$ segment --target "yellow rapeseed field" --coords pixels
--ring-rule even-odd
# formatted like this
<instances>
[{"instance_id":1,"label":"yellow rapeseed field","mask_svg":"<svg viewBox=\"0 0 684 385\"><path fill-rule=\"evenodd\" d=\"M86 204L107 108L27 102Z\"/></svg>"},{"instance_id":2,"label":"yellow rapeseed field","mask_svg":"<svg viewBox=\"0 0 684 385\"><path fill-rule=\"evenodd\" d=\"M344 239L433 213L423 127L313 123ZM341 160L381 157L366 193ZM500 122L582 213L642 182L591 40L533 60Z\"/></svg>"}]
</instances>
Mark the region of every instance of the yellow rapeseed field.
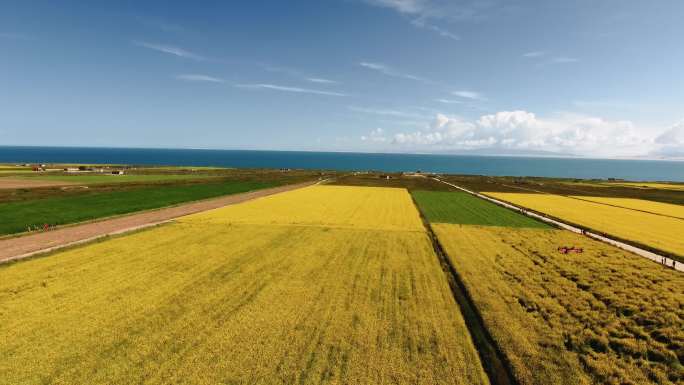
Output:
<instances>
[{"instance_id":1,"label":"yellow rapeseed field","mask_svg":"<svg viewBox=\"0 0 684 385\"><path fill-rule=\"evenodd\" d=\"M583 384L683 384L684 368L681 363L684 358L684 275L613 247L567 231L493 227L433 224L435 231L478 308L488 329L511 362L519 383L524 385ZM585 248L583 254L559 254L557 246L573 246Z\"/></svg>"},{"instance_id":2,"label":"yellow rapeseed field","mask_svg":"<svg viewBox=\"0 0 684 385\"><path fill-rule=\"evenodd\" d=\"M657 183L647 182L621 182L617 183L613 182L609 182L604 185L613 186L620 186L638 188L646 188L659 189L680 191L684 191L684 184Z\"/></svg>"},{"instance_id":3,"label":"yellow rapeseed field","mask_svg":"<svg viewBox=\"0 0 684 385\"><path fill-rule=\"evenodd\" d=\"M556 195L548 194L506 193L491 192L484 194L521 206L586 227L626 240L632 241L677 255L684 257L684 220L617 207Z\"/></svg>"},{"instance_id":4,"label":"yellow rapeseed field","mask_svg":"<svg viewBox=\"0 0 684 385\"><path fill-rule=\"evenodd\" d=\"M586 200L594 202L636 210L649 212L651 213L679 218L684 220L684 205L671 204L641 199L626 198L604 197L574 196L574 198Z\"/></svg>"},{"instance_id":5,"label":"yellow rapeseed field","mask_svg":"<svg viewBox=\"0 0 684 385\"><path fill-rule=\"evenodd\" d=\"M328 186L312 186L283 194L272 195L241 204L226 207L186 217L182 221L186 223L298 225L307 226L320 226L359 229L424 231L422 223L407 191L403 189L374 187Z\"/></svg>"},{"instance_id":6,"label":"yellow rapeseed field","mask_svg":"<svg viewBox=\"0 0 684 385\"><path fill-rule=\"evenodd\" d=\"M287 193L196 216L167 225L52 255L0 267L0 383L12 384L360 384L487 384L487 378L425 231L418 231L419 217L406 190L326 188L319 187ZM291 226L285 212L293 213ZM324 207L326 216L315 212Z\"/></svg>"}]
</instances>

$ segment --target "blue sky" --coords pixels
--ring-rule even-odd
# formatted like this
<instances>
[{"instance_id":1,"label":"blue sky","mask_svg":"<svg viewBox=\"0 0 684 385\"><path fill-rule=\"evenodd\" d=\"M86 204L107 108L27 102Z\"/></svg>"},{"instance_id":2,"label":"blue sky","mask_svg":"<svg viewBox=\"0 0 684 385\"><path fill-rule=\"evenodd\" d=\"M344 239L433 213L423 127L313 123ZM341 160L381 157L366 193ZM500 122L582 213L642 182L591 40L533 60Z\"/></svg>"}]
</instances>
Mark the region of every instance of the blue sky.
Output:
<instances>
[{"instance_id":1,"label":"blue sky","mask_svg":"<svg viewBox=\"0 0 684 385\"><path fill-rule=\"evenodd\" d=\"M0 8L0 145L112 146L406 152L524 154L555 153L600 157L684 157L684 52L682 48L684 3L679 0L642 1L638 0L515 1L505 0L354 0L206 2L140 1L3 1Z\"/></svg>"}]
</instances>

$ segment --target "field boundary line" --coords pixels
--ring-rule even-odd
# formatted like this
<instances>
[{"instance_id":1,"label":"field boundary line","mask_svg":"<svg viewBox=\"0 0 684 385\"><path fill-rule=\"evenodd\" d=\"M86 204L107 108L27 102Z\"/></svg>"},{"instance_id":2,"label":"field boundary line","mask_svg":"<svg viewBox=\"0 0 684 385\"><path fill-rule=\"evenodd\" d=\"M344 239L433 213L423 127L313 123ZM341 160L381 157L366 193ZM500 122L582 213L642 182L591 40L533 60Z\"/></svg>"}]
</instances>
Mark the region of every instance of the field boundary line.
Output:
<instances>
[{"instance_id":1,"label":"field boundary line","mask_svg":"<svg viewBox=\"0 0 684 385\"><path fill-rule=\"evenodd\" d=\"M424 215L414 197L410 197L420 217L426 234L430 241L451 292L464 321L472 342L478 353L480 363L492 385L518 385L510 363L508 359L496 342L487 328L483 318L456 268L452 263L439 239L434 231L430 222Z\"/></svg>"},{"instance_id":2,"label":"field boundary line","mask_svg":"<svg viewBox=\"0 0 684 385\"><path fill-rule=\"evenodd\" d=\"M124 216L99 221L83 223L45 232L33 233L19 237L0 239L0 265L7 262L14 261L52 252L90 242L109 236L118 235L160 225L184 216L215 209L267 196L311 186L316 184L316 180L302 183L285 185L233 194L192 202L181 205L148 211L132 213ZM133 224L126 224L129 220Z\"/></svg>"},{"instance_id":3,"label":"field boundary line","mask_svg":"<svg viewBox=\"0 0 684 385\"><path fill-rule=\"evenodd\" d=\"M517 212L522 214L553 225L556 227L589 237L596 240L603 242L647 259L669 268L673 268L673 264L677 261L667 256L663 255L638 247L629 244L605 235L592 232L557 219L553 219L546 216L512 204L501 200L496 199L480 193L475 192L435 177L435 180L482 199ZM684 273L684 263L680 262L675 265L674 269Z\"/></svg>"}]
</instances>

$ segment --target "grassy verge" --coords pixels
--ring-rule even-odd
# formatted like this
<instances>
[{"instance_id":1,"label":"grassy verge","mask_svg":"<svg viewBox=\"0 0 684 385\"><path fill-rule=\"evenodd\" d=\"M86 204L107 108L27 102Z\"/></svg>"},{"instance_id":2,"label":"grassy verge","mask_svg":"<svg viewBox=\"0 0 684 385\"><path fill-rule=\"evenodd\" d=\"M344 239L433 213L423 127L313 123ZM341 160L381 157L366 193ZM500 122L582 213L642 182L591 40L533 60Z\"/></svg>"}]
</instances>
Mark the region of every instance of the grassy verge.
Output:
<instances>
[{"instance_id":1,"label":"grassy verge","mask_svg":"<svg viewBox=\"0 0 684 385\"><path fill-rule=\"evenodd\" d=\"M428 220L433 223L475 224L480 225L537 228L549 228L546 224L501 207L463 192L414 191L412 194L420 209Z\"/></svg>"},{"instance_id":2,"label":"grassy verge","mask_svg":"<svg viewBox=\"0 0 684 385\"><path fill-rule=\"evenodd\" d=\"M220 183L159 186L127 190L40 199L21 202L12 202L0 204L0 235L6 235L25 231L29 225L41 225L45 223L53 225L62 225L149 209L158 208L181 203L276 186L275 182L251 182L241 181Z\"/></svg>"}]
</instances>

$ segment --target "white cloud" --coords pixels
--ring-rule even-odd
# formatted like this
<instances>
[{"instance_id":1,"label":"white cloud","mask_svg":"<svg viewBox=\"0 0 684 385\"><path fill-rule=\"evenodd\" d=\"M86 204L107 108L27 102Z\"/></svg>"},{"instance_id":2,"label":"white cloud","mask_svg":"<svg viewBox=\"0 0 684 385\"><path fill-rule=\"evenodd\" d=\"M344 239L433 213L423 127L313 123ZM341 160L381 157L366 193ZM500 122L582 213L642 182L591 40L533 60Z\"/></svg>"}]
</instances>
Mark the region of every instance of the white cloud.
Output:
<instances>
[{"instance_id":1,"label":"white cloud","mask_svg":"<svg viewBox=\"0 0 684 385\"><path fill-rule=\"evenodd\" d=\"M295 93L301 93L322 95L329 96L336 96L341 97L349 95L342 93L319 90L296 87L283 86L270 84L241 84L236 86L241 88L256 89L263 89Z\"/></svg>"},{"instance_id":2,"label":"white cloud","mask_svg":"<svg viewBox=\"0 0 684 385\"><path fill-rule=\"evenodd\" d=\"M654 155L668 157L684 158L684 120L668 128L665 132L656 137L655 141L658 147L651 153Z\"/></svg>"},{"instance_id":3,"label":"white cloud","mask_svg":"<svg viewBox=\"0 0 684 385\"><path fill-rule=\"evenodd\" d=\"M449 21L469 19L475 16L478 5L474 5L477 1L469 5L464 2L457 4L448 1L430 0L366 0L367 3L376 6L392 9L397 12L404 15L416 16L410 23L415 27L432 31L440 36L454 40L461 40L460 36L443 27L437 25L429 20L451 20Z\"/></svg>"},{"instance_id":4,"label":"white cloud","mask_svg":"<svg viewBox=\"0 0 684 385\"><path fill-rule=\"evenodd\" d=\"M310 82L322 84L338 84L339 82L333 80L322 78L307 78L306 80Z\"/></svg>"},{"instance_id":5,"label":"white cloud","mask_svg":"<svg viewBox=\"0 0 684 385\"><path fill-rule=\"evenodd\" d=\"M386 65L381 63L367 62L360 62L359 65L365 68L377 71L387 76L395 77L424 82L427 83L431 83L433 82L425 78L401 72L398 71Z\"/></svg>"},{"instance_id":6,"label":"white cloud","mask_svg":"<svg viewBox=\"0 0 684 385\"><path fill-rule=\"evenodd\" d=\"M457 150L480 149L509 150L536 152L541 151L588 156L610 157L643 155L654 147L653 139L639 133L630 121L611 121L589 116L562 114L546 119L539 118L535 114L525 111L504 111L493 114L481 116L477 121L467 121L458 117L448 117L439 113L429 129L412 132L395 134L392 142L406 148L428 150Z\"/></svg>"},{"instance_id":7,"label":"white cloud","mask_svg":"<svg viewBox=\"0 0 684 385\"><path fill-rule=\"evenodd\" d=\"M458 91L454 91L453 90L452 95L467 99L474 100L486 100L486 98L481 94L477 92L465 90L460 90Z\"/></svg>"},{"instance_id":8,"label":"white cloud","mask_svg":"<svg viewBox=\"0 0 684 385\"><path fill-rule=\"evenodd\" d=\"M397 110L391 109L387 109L369 108L363 107L349 106L349 109L353 111L358 112L377 115L397 117L398 118L408 118L415 119L426 118L426 115L417 113Z\"/></svg>"},{"instance_id":9,"label":"white cloud","mask_svg":"<svg viewBox=\"0 0 684 385\"><path fill-rule=\"evenodd\" d=\"M463 102L458 100L448 99L435 99L435 101L445 104L462 104Z\"/></svg>"},{"instance_id":10,"label":"white cloud","mask_svg":"<svg viewBox=\"0 0 684 385\"><path fill-rule=\"evenodd\" d=\"M222 79L206 75L198 74L184 74L180 75L177 75L175 79L187 81L206 82L222 83L226 82Z\"/></svg>"},{"instance_id":11,"label":"white cloud","mask_svg":"<svg viewBox=\"0 0 684 385\"><path fill-rule=\"evenodd\" d=\"M657 137L656 140L657 143L665 145L669 145L684 146L684 120L669 128L668 130Z\"/></svg>"},{"instance_id":12,"label":"white cloud","mask_svg":"<svg viewBox=\"0 0 684 385\"><path fill-rule=\"evenodd\" d=\"M136 41L133 43L138 46L165 53L180 57L201 61L206 60L206 58L200 55L191 52L179 47L168 45L152 43Z\"/></svg>"},{"instance_id":13,"label":"white cloud","mask_svg":"<svg viewBox=\"0 0 684 385\"><path fill-rule=\"evenodd\" d=\"M528 58L535 58L542 57L546 55L546 53L542 51L531 51L533 52L528 52L523 54L522 56Z\"/></svg>"},{"instance_id":14,"label":"white cloud","mask_svg":"<svg viewBox=\"0 0 684 385\"><path fill-rule=\"evenodd\" d=\"M382 128L376 128L375 130L371 131L369 135L367 135L361 136L361 140L365 142L384 143L388 141Z\"/></svg>"},{"instance_id":15,"label":"white cloud","mask_svg":"<svg viewBox=\"0 0 684 385\"><path fill-rule=\"evenodd\" d=\"M367 4L368 3L372 5L394 9L396 11L405 14L419 14L425 11L428 1L424 0L367 0Z\"/></svg>"},{"instance_id":16,"label":"white cloud","mask_svg":"<svg viewBox=\"0 0 684 385\"><path fill-rule=\"evenodd\" d=\"M461 37L454 33L453 33L446 29L433 24L428 22L424 19L426 18L422 18L415 19L410 23L417 27L426 29L434 32L443 37L458 41L461 40Z\"/></svg>"}]
</instances>

